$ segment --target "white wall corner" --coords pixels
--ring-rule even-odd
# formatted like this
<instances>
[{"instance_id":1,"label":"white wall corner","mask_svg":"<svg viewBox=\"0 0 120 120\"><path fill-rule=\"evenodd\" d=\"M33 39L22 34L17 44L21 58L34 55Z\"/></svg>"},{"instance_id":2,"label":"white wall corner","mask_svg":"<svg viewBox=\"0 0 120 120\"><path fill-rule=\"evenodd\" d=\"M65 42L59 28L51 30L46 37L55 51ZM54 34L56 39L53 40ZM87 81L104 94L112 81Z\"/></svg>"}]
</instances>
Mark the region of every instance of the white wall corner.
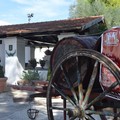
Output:
<instances>
[{"instance_id":1,"label":"white wall corner","mask_svg":"<svg viewBox=\"0 0 120 120\"><path fill-rule=\"evenodd\" d=\"M20 39L19 39L16 37L6 37L8 38L4 38L5 50L5 76L8 77L7 83L10 84L16 83L14 82L21 79L20 78L22 74L23 68L22 64L25 64L20 61L25 61L24 57L23 57L25 53L24 50L25 47L23 43L24 43L24 41L21 45ZM22 50L22 55L21 52L20 51ZM20 53L21 54L21 58L20 55Z\"/></svg>"}]
</instances>

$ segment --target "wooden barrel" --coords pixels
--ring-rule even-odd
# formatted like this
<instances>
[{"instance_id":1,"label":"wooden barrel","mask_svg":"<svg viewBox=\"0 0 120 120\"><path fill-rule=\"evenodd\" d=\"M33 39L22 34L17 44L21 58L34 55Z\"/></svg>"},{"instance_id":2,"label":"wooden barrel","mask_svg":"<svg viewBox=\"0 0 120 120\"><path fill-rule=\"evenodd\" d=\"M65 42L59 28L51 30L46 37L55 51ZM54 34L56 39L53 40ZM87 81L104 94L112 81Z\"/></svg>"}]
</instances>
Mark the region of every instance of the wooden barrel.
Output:
<instances>
[{"instance_id":1,"label":"wooden barrel","mask_svg":"<svg viewBox=\"0 0 120 120\"><path fill-rule=\"evenodd\" d=\"M53 70L55 66L55 65L59 63L59 59L65 55L73 51L74 51L78 50L82 48L93 49L97 49L96 45L99 38L99 36L73 36L75 37L70 37L64 38L58 42L54 48L53 52L51 56L50 62L50 66L51 70Z\"/></svg>"}]
</instances>

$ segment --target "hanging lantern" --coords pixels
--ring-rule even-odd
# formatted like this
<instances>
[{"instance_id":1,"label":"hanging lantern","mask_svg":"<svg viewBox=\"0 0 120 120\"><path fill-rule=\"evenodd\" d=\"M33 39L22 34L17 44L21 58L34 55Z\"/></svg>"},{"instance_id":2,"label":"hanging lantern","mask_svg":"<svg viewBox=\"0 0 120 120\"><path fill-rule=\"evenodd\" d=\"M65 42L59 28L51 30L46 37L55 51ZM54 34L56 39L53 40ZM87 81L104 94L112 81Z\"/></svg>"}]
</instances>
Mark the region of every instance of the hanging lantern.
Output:
<instances>
[{"instance_id":1,"label":"hanging lantern","mask_svg":"<svg viewBox=\"0 0 120 120\"><path fill-rule=\"evenodd\" d=\"M48 48L45 52L46 55L51 55L53 53L51 52L53 51L49 50L49 46Z\"/></svg>"},{"instance_id":2,"label":"hanging lantern","mask_svg":"<svg viewBox=\"0 0 120 120\"><path fill-rule=\"evenodd\" d=\"M37 109L28 109L27 112L28 116L31 120L35 120L39 112Z\"/></svg>"}]
</instances>

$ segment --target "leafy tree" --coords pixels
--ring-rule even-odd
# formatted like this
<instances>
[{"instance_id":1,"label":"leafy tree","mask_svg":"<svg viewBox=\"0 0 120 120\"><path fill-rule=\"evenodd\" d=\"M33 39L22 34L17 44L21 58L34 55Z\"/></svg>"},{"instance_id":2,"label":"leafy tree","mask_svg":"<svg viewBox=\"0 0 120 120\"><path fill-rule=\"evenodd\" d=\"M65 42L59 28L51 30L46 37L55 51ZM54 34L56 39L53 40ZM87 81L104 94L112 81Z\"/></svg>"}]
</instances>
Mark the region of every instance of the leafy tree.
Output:
<instances>
[{"instance_id":1,"label":"leafy tree","mask_svg":"<svg viewBox=\"0 0 120 120\"><path fill-rule=\"evenodd\" d=\"M119 26L120 24L120 0L76 0L76 4L75 2L74 4L70 6L70 11L69 9L70 16L71 18L82 17L90 16L103 15L105 18L106 23L108 28L115 26Z\"/></svg>"}]
</instances>

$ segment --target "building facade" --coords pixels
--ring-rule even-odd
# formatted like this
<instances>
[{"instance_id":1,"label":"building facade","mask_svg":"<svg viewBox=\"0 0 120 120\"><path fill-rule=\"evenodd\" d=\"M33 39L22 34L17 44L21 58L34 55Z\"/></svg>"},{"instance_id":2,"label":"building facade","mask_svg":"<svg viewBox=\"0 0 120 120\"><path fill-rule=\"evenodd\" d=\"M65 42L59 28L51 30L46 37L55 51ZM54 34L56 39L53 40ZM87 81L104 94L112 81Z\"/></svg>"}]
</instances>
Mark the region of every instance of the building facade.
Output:
<instances>
[{"instance_id":1,"label":"building facade","mask_svg":"<svg viewBox=\"0 0 120 120\"><path fill-rule=\"evenodd\" d=\"M20 80L23 70L25 70L25 65L28 64L29 60L33 58L35 58L35 53L36 49L40 49L39 51L42 49L40 48L45 48L54 47L58 41L66 37L68 37L78 35L86 35L98 33L100 29L99 29L101 25L105 25L105 24L103 16L90 16L92 17L81 18L64 20L54 21L45 22L33 23L22 24L14 25L0 26L0 64L4 66L5 74L6 77L8 77L8 84L12 84L16 82L18 80ZM38 54L40 56L41 54L42 53ZM93 28L95 29L93 32ZM93 33L90 32L92 31Z\"/></svg>"}]
</instances>

